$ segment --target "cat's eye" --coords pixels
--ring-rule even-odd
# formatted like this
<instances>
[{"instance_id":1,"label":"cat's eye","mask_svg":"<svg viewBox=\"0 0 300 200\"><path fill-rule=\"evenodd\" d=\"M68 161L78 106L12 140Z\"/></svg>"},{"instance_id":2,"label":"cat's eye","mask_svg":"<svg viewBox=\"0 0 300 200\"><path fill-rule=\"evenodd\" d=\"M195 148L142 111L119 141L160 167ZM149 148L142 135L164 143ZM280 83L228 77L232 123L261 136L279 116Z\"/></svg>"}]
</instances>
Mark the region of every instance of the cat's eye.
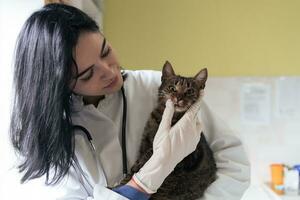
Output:
<instances>
[{"instance_id":1,"label":"cat's eye","mask_svg":"<svg viewBox=\"0 0 300 200\"><path fill-rule=\"evenodd\" d=\"M169 85L169 90L172 92L176 92L176 88L175 87L171 85L170 87Z\"/></svg>"},{"instance_id":2,"label":"cat's eye","mask_svg":"<svg viewBox=\"0 0 300 200\"><path fill-rule=\"evenodd\" d=\"M186 92L187 95L194 95L194 90L192 89L188 89Z\"/></svg>"}]
</instances>

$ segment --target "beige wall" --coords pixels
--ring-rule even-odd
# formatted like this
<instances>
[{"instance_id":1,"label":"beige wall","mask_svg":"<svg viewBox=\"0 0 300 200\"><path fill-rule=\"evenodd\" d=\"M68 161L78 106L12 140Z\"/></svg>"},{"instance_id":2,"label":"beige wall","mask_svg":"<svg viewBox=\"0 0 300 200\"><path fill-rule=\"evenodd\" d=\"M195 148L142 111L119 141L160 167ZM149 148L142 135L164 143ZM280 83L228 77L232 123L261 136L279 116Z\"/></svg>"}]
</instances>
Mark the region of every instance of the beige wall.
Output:
<instances>
[{"instance_id":1,"label":"beige wall","mask_svg":"<svg viewBox=\"0 0 300 200\"><path fill-rule=\"evenodd\" d=\"M169 60L179 73L186 74L193 74L206 65L210 75L221 76L252 75L300 75L300 0L294 0L126 0L106 0L104 12L104 33L117 51L123 67L134 69L146 68L160 70L165 60Z\"/></svg>"}]
</instances>

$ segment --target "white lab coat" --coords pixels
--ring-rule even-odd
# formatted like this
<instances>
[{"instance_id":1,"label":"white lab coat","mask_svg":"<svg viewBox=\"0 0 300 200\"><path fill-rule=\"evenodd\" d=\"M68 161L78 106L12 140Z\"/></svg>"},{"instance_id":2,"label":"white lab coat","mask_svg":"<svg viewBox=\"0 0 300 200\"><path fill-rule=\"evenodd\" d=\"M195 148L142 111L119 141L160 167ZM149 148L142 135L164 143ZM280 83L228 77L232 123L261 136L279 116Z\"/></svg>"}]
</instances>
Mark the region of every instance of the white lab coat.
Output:
<instances>
[{"instance_id":1,"label":"white lab coat","mask_svg":"<svg viewBox=\"0 0 300 200\"><path fill-rule=\"evenodd\" d=\"M122 200L126 198L105 187L108 186L115 186L122 178L122 162L121 135L123 103L121 91L107 96L99 104L97 108L92 105L83 105L81 97L74 97L74 109L76 110L72 117L73 123L79 125L84 126L91 134L96 151L93 152L90 144L85 135L82 131L76 131L75 142L75 152L82 171L78 168L71 167L69 173L59 184L52 186L45 186L54 194L56 199L84 199L107 200ZM218 179L210 185L202 199L209 200L231 200L240 199L242 195L249 185L250 173L250 167L243 147L240 140L220 121L212 114L204 102L199 114L204 127L204 133L210 146L214 153L218 169L217 173ZM152 71L126 71L128 76L124 84L125 93L127 98L127 112L126 137L128 166L129 170L136 158L144 127L150 113L156 105L157 97L157 89L160 83L161 73Z\"/></svg>"}]
</instances>

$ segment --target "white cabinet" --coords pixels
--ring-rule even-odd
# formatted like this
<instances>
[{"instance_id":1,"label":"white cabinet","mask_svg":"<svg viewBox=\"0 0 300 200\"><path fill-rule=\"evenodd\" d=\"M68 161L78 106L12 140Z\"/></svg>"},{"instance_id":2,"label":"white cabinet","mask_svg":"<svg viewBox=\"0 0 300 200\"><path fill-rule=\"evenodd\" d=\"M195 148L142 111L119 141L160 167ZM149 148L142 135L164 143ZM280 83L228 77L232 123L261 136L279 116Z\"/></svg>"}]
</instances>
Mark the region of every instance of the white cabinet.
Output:
<instances>
[{"instance_id":1,"label":"white cabinet","mask_svg":"<svg viewBox=\"0 0 300 200\"><path fill-rule=\"evenodd\" d=\"M242 199L240 200L300 200L300 196L290 196L284 195L280 196L278 195L270 189L268 185L262 184L251 184L247 191L245 193Z\"/></svg>"},{"instance_id":2,"label":"white cabinet","mask_svg":"<svg viewBox=\"0 0 300 200\"><path fill-rule=\"evenodd\" d=\"M300 200L300 195L279 195L274 192L269 186L270 185L264 184L263 183L263 188L267 194L270 198L270 199L274 200L272 199L277 200Z\"/></svg>"}]
</instances>

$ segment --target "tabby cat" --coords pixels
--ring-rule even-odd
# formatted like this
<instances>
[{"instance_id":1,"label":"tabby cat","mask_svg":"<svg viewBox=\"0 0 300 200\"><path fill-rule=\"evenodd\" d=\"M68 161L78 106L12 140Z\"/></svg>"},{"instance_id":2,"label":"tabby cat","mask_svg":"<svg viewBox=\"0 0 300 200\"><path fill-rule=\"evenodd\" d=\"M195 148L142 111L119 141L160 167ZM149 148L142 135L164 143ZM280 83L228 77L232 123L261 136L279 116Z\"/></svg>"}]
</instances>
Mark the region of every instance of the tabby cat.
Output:
<instances>
[{"instance_id":1,"label":"tabby cat","mask_svg":"<svg viewBox=\"0 0 300 200\"><path fill-rule=\"evenodd\" d=\"M164 65L161 78L162 82L158 92L158 106L153 110L149 119L145 127L139 154L136 162L131 169L130 174L122 181L125 183L129 181L134 173L139 171L139 170L151 156L153 152L152 145L154 137L158 129L160 123L167 99L171 99L173 101L175 108L175 112L172 121L173 126L183 115L188 108L198 99L200 90L204 89L207 78L207 69L202 69L194 78L187 78L175 74L171 64L167 61ZM157 200L193 200L201 197L206 189L215 179L217 170L213 154L207 142L203 133L201 133L201 138L197 146L196 150L186 157L179 163L177 165L174 170L165 180L156 193L152 195L150 199Z\"/></svg>"}]
</instances>

